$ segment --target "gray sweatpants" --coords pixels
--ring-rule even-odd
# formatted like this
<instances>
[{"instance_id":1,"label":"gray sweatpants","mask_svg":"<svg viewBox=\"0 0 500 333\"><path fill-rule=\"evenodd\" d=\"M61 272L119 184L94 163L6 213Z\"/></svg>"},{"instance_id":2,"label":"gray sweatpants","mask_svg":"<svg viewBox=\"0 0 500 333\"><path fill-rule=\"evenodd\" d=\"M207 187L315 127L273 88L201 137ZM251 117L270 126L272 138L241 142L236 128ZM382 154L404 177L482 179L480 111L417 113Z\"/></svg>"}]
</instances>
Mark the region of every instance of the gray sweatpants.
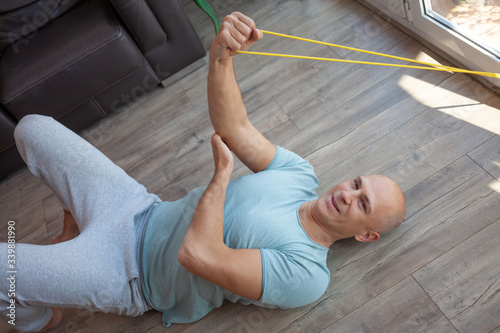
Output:
<instances>
[{"instance_id":1,"label":"gray sweatpants","mask_svg":"<svg viewBox=\"0 0 500 333\"><path fill-rule=\"evenodd\" d=\"M11 299L15 299L15 329L23 331L40 331L52 317L51 307L70 307L135 316L139 315L150 309L142 293L141 253L143 235L151 210L161 200L155 195L149 194L145 188L129 176L94 147L77 135L51 118L37 115L24 117L15 129L15 136L17 147L32 173L43 180L54 192L64 208L70 211L75 219L81 232L79 236L69 241L53 245L16 244L14 273L8 273L13 267L7 267L8 257L8 244L0 242L0 304L3 320L12 320ZM2 232L7 232L7 225L2 225ZM15 221L18 225L24 221Z\"/></svg>"}]
</instances>

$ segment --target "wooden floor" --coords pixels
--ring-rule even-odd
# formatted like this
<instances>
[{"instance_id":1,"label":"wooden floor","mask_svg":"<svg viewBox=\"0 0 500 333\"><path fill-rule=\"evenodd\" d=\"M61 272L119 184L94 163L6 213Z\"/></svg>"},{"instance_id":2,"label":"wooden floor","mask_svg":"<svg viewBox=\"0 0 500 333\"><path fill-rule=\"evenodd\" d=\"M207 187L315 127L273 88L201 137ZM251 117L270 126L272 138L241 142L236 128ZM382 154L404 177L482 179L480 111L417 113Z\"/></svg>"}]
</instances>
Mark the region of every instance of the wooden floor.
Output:
<instances>
[{"instance_id":1,"label":"wooden floor","mask_svg":"<svg viewBox=\"0 0 500 333\"><path fill-rule=\"evenodd\" d=\"M272 142L297 152L312 163L320 180L319 195L340 181L361 174L381 173L393 178L402 186L407 198L407 216L401 227L374 243L361 244L351 240L340 241L331 247L328 262L332 278L327 292L314 304L294 310L274 310L228 303L196 323L163 328L158 311L136 318L66 309L64 323L55 332L356 332L500 332L500 97L491 93L467 75L428 71L354 65L241 55L234 62L239 82L252 121ZM82 135L139 181L166 200L181 198L192 188L208 183L213 169L209 139L212 133L207 112L206 88L207 66L164 89L160 88L145 97L135 96L134 102ZM432 52L354 0L321 0L223 1L212 2L221 17L236 9L254 18L260 28L428 61L443 61ZM0 183L0 209L4 231L8 220L16 221L19 241L37 244L49 244L49 237L61 231L62 211L53 194L25 169ZM371 56L267 36L253 50L377 61ZM214 36L212 23L191 0L182 0L187 12L207 49ZM247 172L240 162L235 167L234 178ZM13 332L12 327L1 323L0 332Z\"/></svg>"}]
</instances>

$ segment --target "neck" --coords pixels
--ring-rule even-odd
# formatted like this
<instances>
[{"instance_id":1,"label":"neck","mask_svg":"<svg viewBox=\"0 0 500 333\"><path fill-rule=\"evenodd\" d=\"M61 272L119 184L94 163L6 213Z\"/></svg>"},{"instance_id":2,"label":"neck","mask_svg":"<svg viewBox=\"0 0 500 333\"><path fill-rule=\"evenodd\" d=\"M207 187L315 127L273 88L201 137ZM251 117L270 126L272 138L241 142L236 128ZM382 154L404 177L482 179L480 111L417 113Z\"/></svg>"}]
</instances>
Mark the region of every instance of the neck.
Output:
<instances>
[{"instance_id":1,"label":"neck","mask_svg":"<svg viewBox=\"0 0 500 333\"><path fill-rule=\"evenodd\" d=\"M309 202L305 202L299 209L299 216L300 222L302 226L310 238L317 243L321 245L326 247L330 247L338 238L333 237L328 231L326 227L320 220L316 218L312 209L316 201L311 201Z\"/></svg>"}]
</instances>

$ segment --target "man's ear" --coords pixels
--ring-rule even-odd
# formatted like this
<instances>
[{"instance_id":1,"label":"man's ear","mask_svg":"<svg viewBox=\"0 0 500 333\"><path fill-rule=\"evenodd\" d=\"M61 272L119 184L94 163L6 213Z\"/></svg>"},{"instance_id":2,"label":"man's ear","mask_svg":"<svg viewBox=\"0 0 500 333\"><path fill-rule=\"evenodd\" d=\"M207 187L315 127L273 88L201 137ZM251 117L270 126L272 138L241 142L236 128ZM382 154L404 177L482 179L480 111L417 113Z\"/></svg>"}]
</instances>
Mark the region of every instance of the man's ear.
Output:
<instances>
[{"instance_id":1,"label":"man's ear","mask_svg":"<svg viewBox=\"0 0 500 333\"><path fill-rule=\"evenodd\" d=\"M374 231L370 231L362 235L355 235L355 239L360 242L370 242L377 241L380 237L379 233Z\"/></svg>"}]
</instances>

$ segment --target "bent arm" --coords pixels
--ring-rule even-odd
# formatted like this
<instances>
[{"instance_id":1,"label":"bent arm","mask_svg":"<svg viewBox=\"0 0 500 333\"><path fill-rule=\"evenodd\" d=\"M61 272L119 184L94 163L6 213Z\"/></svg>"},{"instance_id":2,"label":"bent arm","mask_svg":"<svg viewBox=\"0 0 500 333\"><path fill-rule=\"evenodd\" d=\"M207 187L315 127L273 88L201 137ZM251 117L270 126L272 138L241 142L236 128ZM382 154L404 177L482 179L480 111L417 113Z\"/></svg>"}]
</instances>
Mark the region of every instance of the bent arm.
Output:
<instances>
[{"instance_id":1,"label":"bent arm","mask_svg":"<svg viewBox=\"0 0 500 333\"><path fill-rule=\"evenodd\" d=\"M249 18L240 13L234 13L225 18L220 31L213 43L210 50L209 72L208 79L208 97L210 118L216 132L243 163L253 171L257 172L262 170L273 160L277 148L263 136L248 120L247 114L235 76L233 65L234 50L243 50L262 37L262 33L255 28L255 23Z\"/></svg>"},{"instance_id":2,"label":"bent arm","mask_svg":"<svg viewBox=\"0 0 500 333\"><path fill-rule=\"evenodd\" d=\"M259 249L232 249L226 246L223 241L224 205L227 187L232 169L232 155L228 148L217 134L213 136L212 141L216 170L213 178L197 205L193 218L178 253L178 259L180 264L191 273L220 286L238 295L255 300L259 300L262 292L262 263Z\"/></svg>"}]
</instances>

